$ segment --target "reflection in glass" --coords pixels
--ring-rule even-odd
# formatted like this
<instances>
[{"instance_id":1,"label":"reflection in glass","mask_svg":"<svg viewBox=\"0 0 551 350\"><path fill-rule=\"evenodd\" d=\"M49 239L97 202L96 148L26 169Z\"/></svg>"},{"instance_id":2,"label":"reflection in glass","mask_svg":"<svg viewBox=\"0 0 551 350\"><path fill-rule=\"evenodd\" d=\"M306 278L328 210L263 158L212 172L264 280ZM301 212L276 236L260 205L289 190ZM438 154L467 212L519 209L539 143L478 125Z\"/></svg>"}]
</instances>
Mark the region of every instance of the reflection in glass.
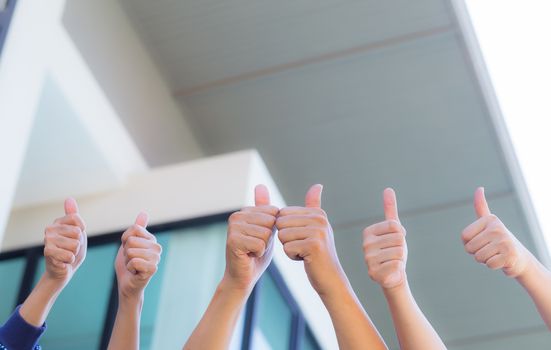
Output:
<instances>
[{"instance_id":1,"label":"reflection in glass","mask_svg":"<svg viewBox=\"0 0 551 350\"><path fill-rule=\"evenodd\" d=\"M0 261L0 306L0 325L5 321L13 311L17 300L18 293L25 267L25 258L18 258L14 259Z\"/></svg>"},{"instance_id":2,"label":"reflection in glass","mask_svg":"<svg viewBox=\"0 0 551 350\"><path fill-rule=\"evenodd\" d=\"M45 349L68 350L97 350L99 347L113 282L114 278L114 261L118 248L118 244L110 244L101 246L89 248L85 261L59 297L47 320L48 330L41 339L40 343ZM44 270L44 258L40 262L35 281L39 280Z\"/></svg>"},{"instance_id":3,"label":"reflection in glass","mask_svg":"<svg viewBox=\"0 0 551 350\"><path fill-rule=\"evenodd\" d=\"M302 341L300 349L303 350L318 350L320 349L317 342L314 337L312 333L308 327L306 327L305 331L304 336L302 339Z\"/></svg>"},{"instance_id":4,"label":"reflection in glass","mask_svg":"<svg viewBox=\"0 0 551 350\"><path fill-rule=\"evenodd\" d=\"M162 282L165 272L166 259L164 257L169 253L169 243L170 235L157 235L157 241L163 248L162 256L156 273L150 281L145 291L144 302L142 313L140 328L140 350L147 350L151 349L153 335L161 291Z\"/></svg>"},{"instance_id":5,"label":"reflection in glass","mask_svg":"<svg viewBox=\"0 0 551 350\"><path fill-rule=\"evenodd\" d=\"M252 342L252 349L274 349L272 350L288 349L290 343L292 320L292 311L278 288L272 277L268 273L264 274L260 283L260 287L257 301L258 305L257 316L258 328L254 330Z\"/></svg>"}]
</instances>

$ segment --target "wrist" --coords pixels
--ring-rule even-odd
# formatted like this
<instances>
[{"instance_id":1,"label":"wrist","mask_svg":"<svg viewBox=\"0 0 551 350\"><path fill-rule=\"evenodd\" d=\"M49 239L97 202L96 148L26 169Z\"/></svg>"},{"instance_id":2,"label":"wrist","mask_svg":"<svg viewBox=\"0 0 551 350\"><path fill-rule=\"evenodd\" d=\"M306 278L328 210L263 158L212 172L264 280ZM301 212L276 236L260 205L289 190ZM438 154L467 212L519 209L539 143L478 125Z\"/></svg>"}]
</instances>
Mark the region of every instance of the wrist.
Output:
<instances>
[{"instance_id":1,"label":"wrist","mask_svg":"<svg viewBox=\"0 0 551 350\"><path fill-rule=\"evenodd\" d=\"M144 298L144 294L142 290L140 293L132 294L119 293L119 298L118 296L119 304L119 308L123 310L136 311L141 311L143 306Z\"/></svg>"},{"instance_id":2,"label":"wrist","mask_svg":"<svg viewBox=\"0 0 551 350\"><path fill-rule=\"evenodd\" d=\"M381 286L382 289L386 299L392 299L401 298L410 294L411 294L410 288L407 280L406 278L403 282L396 286L389 288L385 288Z\"/></svg>"},{"instance_id":3,"label":"wrist","mask_svg":"<svg viewBox=\"0 0 551 350\"><path fill-rule=\"evenodd\" d=\"M350 293L352 289L348 280L345 274L341 271L342 272L336 274L336 276L332 279L325 281L327 286L315 288L322 301L325 302L331 299L331 300L340 298Z\"/></svg>"},{"instance_id":4,"label":"wrist","mask_svg":"<svg viewBox=\"0 0 551 350\"><path fill-rule=\"evenodd\" d=\"M44 290L46 293L57 296L65 287L69 283L70 278L66 277L62 278L53 277L46 271L41 277L35 288L38 289Z\"/></svg>"},{"instance_id":5,"label":"wrist","mask_svg":"<svg viewBox=\"0 0 551 350\"><path fill-rule=\"evenodd\" d=\"M217 293L224 294L233 295L238 297L242 297L246 299L251 293L256 283L249 283L245 284L241 282L237 281L229 275L225 274L222 279L219 283L217 287Z\"/></svg>"},{"instance_id":6,"label":"wrist","mask_svg":"<svg viewBox=\"0 0 551 350\"><path fill-rule=\"evenodd\" d=\"M531 281L535 281L539 278L537 277L545 268L538 262L534 256L529 253L528 254L526 265L522 272L517 276L515 278L520 284L526 287Z\"/></svg>"}]
</instances>

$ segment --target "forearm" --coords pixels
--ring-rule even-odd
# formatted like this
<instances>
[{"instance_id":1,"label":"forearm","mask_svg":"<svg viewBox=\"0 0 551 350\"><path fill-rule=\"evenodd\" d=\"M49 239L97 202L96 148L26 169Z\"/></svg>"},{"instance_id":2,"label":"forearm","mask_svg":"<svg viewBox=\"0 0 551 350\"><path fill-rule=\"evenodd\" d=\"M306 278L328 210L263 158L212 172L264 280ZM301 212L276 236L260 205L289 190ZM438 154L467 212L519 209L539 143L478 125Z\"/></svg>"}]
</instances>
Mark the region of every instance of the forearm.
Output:
<instances>
[{"instance_id":1,"label":"forearm","mask_svg":"<svg viewBox=\"0 0 551 350\"><path fill-rule=\"evenodd\" d=\"M128 298L123 296L119 296L119 304L113 329L108 347L108 350L138 350L140 341L140 318L143 305L143 295L133 298Z\"/></svg>"},{"instance_id":2,"label":"forearm","mask_svg":"<svg viewBox=\"0 0 551 350\"><path fill-rule=\"evenodd\" d=\"M407 281L404 285L388 290L383 290L386 297L395 327L400 345L401 350L427 350L446 349L446 347L430 323L426 318L418 306L412 294Z\"/></svg>"},{"instance_id":3,"label":"forearm","mask_svg":"<svg viewBox=\"0 0 551 350\"><path fill-rule=\"evenodd\" d=\"M48 315L58 296L61 292L65 284L63 281L56 281L49 278L44 274L20 308L20 314L23 319L30 324L36 327L39 327L43 325Z\"/></svg>"},{"instance_id":4,"label":"forearm","mask_svg":"<svg viewBox=\"0 0 551 350\"><path fill-rule=\"evenodd\" d=\"M337 337L339 348L348 350L359 349L387 349L386 345L360 303L346 278L343 278L340 283L336 284L331 292L320 296L330 315Z\"/></svg>"},{"instance_id":5,"label":"forearm","mask_svg":"<svg viewBox=\"0 0 551 350\"><path fill-rule=\"evenodd\" d=\"M517 277L518 282L525 288L534 302L542 318L551 331L551 272L542 265L535 257L531 256L526 272Z\"/></svg>"},{"instance_id":6,"label":"forearm","mask_svg":"<svg viewBox=\"0 0 551 350\"><path fill-rule=\"evenodd\" d=\"M205 313L197 326L184 346L184 350L195 350L199 349L220 350L228 348L238 318L251 291L240 290L232 287L226 280L222 280L218 286L212 299Z\"/></svg>"}]
</instances>

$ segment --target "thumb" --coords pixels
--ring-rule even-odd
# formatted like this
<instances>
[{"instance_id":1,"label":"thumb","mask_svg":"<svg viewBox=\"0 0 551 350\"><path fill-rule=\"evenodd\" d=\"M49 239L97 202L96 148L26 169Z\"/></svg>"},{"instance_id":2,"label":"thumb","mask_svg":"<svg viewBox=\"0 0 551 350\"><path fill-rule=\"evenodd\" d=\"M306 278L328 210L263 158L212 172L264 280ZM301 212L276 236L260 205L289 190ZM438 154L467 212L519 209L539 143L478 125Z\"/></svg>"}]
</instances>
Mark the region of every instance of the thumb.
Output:
<instances>
[{"instance_id":1,"label":"thumb","mask_svg":"<svg viewBox=\"0 0 551 350\"><path fill-rule=\"evenodd\" d=\"M305 206L311 208L321 208L321 200L323 188L323 185L319 184L318 184L311 186L306 195L305 200Z\"/></svg>"},{"instance_id":2,"label":"thumb","mask_svg":"<svg viewBox=\"0 0 551 350\"><path fill-rule=\"evenodd\" d=\"M255 206L259 206L270 205L270 197L269 192L266 186L261 184L255 187Z\"/></svg>"},{"instance_id":3,"label":"thumb","mask_svg":"<svg viewBox=\"0 0 551 350\"><path fill-rule=\"evenodd\" d=\"M76 200L73 198L67 198L64 203L64 208L66 216L67 215L73 214L77 214L79 210L78 207Z\"/></svg>"},{"instance_id":4,"label":"thumb","mask_svg":"<svg viewBox=\"0 0 551 350\"><path fill-rule=\"evenodd\" d=\"M480 187L476 189L474 196L474 206L476 214L479 218L486 216L491 214L487 201L486 202L484 187Z\"/></svg>"},{"instance_id":5,"label":"thumb","mask_svg":"<svg viewBox=\"0 0 551 350\"><path fill-rule=\"evenodd\" d=\"M147 227L149 218L147 213L143 212L140 212L136 218L135 223L135 224L144 228L146 228Z\"/></svg>"},{"instance_id":6,"label":"thumb","mask_svg":"<svg viewBox=\"0 0 551 350\"><path fill-rule=\"evenodd\" d=\"M395 191L391 188L386 188L383 192L383 203L385 218L387 220L395 220L399 222L397 203Z\"/></svg>"}]
</instances>

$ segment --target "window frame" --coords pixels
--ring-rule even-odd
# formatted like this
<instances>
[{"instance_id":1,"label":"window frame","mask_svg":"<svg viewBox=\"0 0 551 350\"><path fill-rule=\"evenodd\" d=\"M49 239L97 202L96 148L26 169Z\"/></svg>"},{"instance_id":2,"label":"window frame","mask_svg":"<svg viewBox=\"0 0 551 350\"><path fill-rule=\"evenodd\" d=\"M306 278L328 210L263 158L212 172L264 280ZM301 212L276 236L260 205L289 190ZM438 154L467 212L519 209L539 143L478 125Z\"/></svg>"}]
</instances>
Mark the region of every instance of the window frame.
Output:
<instances>
[{"instance_id":1,"label":"window frame","mask_svg":"<svg viewBox=\"0 0 551 350\"><path fill-rule=\"evenodd\" d=\"M303 313L286 284L280 272L273 262L267 268L266 273L269 274L292 313L291 332L289 350L300 350L302 341L307 329L313 334L306 322ZM19 289L17 301L13 308L20 304L25 300L32 290L39 261L43 254L43 246L35 246L31 247L0 253L0 261L25 257L25 266ZM153 225L148 226L148 231L157 236L165 234L186 234L173 232L227 221L233 211L223 213ZM257 325L256 320L256 315L258 308L257 298L262 291L262 277L254 288L246 304L241 350L251 350L251 343L253 331ZM106 349L110 338L115 319L118 306L118 296L116 276L114 275L100 342L100 349ZM119 242L123 231L119 230L88 237L88 246L93 247ZM322 349L314 335L317 348Z\"/></svg>"},{"instance_id":2,"label":"window frame","mask_svg":"<svg viewBox=\"0 0 551 350\"><path fill-rule=\"evenodd\" d=\"M8 0L4 9L0 9L0 58L1 56L4 44L14 11L16 4L17 0Z\"/></svg>"}]
</instances>

